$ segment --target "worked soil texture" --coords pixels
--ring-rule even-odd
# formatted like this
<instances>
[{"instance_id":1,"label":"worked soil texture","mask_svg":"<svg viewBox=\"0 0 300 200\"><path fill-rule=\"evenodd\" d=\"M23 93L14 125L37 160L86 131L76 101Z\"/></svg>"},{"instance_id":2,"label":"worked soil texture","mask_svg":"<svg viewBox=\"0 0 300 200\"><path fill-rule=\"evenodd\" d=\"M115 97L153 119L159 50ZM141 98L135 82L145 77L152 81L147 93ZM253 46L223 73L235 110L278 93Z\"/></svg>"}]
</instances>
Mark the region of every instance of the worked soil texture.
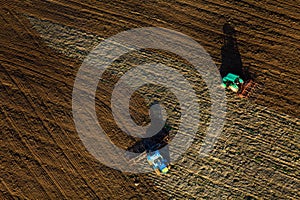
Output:
<instances>
[{"instance_id":1,"label":"worked soil texture","mask_svg":"<svg viewBox=\"0 0 300 200\"><path fill-rule=\"evenodd\" d=\"M30 0L22 1L13 0L1 4L0 15L0 134L0 199L300 199L300 122L299 118L300 90L300 2L293 0L256 1L212 0L159 0L138 1L58 0L44 1ZM210 110L211 102L207 86L200 76L187 61L171 53L150 49L132 52L123 56L112 64L110 72L106 73L107 82L99 82L96 94L96 108L98 120L111 140L121 148L129 148L140 141L125 134L117 127L111 112L110 99L113 86L127 70L146 62L159 62L177 70L190 82L196 92L199 103L201 121L193 143L177 162L172 163L168 175L158 176L154 173L136 174L124 173L106 166L93 157L83 144L75 128L72 111L72 91L77 72L88 53L103 40L122 31L149 26L162 27L177 31L189 36L202 45L211 56L222 76L229 72L237 73L245 79L252 79L261 86L247 99L242 99L230 92L226 92L227 102L226 122L221 135L217 140L212 152L207 157L199 157L199 150L203 143L210 120ZM180 110L176 97L165 88L144 86L134 95L131 102L131 113L134 120L140 125L149 123L148 104L155 100L163 101L166 106L169 121L175 133L180 123Z\"/></svg>"}]
</instances>

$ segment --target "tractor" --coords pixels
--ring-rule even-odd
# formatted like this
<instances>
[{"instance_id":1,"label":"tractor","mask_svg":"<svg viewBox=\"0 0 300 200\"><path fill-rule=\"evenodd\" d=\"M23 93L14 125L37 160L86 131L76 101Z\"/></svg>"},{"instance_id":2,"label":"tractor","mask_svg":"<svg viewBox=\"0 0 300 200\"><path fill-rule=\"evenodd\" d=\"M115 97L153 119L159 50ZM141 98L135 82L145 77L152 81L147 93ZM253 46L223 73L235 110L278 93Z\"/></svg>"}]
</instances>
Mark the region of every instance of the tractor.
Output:
<instances>
[{"instance_id":1,"label":"tractor","mask_svg":"<svg viewBox=\"0 0 300 200\"><path fill-rule=\"evenodd\" d=\"M242 79L237 75L230 73L228 73L222 80L222 87L224 88L228 88L232 90L233 92L237 93L239 90L241 86L244 83L243 79Z\"/></svg>"},{"instance_id":2,"label":"tractor","mask_svg":"<svg viewBox=\"0 0 300 200\"><path fill-rule=\"evenodd\" d=\"M161 174L165 174L169 171L168 162L161 154L159 150L155 150L157 151L149 152L147 154L147 160L150 165L159 176Z\"/></svg>"},{"instance_id":3,"label":"tractor","mask_svg":"<svg viewBox=\"0 0 300 200\"><path fill-rule=\"evenodd\" d=\"M252 80L251 79L245 82L244 81L240 76L230 73L229 73L222 79L222 83L221 85L222 87L227 89L228 88L232 90L233 92L237 93L239 97L244 98L248 98L256 87L258 86L257 83L256 83Z\"/></svg>"}]
</instances>

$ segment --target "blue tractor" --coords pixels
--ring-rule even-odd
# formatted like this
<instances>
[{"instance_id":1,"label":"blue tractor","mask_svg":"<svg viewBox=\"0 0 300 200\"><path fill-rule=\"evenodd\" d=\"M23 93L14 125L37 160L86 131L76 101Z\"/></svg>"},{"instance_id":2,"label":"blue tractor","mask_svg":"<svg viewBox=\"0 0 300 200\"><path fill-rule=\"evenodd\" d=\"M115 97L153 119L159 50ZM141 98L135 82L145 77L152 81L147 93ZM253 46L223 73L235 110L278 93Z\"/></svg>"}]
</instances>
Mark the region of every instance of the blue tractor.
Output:
<instances>
[{"instance_id":1,"label":"blue tractor","mask_svg":"<svg viewBox=\"0 0 300 200\"><path fill-rule=\"evenodd\" d=\"M147 154L147 160L150 165L158 175L162 174L166 174L169 171L168 162L161 154L159 150L155 150L157 151L149 152Z\"/></svg>"}]
</instances>

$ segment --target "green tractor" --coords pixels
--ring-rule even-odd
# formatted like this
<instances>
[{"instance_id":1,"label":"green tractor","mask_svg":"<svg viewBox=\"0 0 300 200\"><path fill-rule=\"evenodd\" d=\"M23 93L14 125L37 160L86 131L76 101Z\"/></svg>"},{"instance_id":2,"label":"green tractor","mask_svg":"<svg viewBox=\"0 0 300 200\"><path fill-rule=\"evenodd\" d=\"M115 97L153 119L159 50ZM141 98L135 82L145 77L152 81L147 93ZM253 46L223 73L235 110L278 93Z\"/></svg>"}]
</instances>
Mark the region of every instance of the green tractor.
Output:
<instances>
[{"instance_id":1,"label":"green tractor","mask_svg":"<svg viewBox=\"0 0 300 200\"><path fill-rule=\"evenodd\" d=\"M230 73L228 73L222 80L222 87L224 88L228 88L232 90L233 92L237 93L241 87L244 83L243 79L242 79L237 75Z\"/></svg>"},{"instance_id":2,"label":"green tractor","mask_svg":"<svg viewBox=\"0 0 300 200\"><path fill-rule=\"evenodd\" d=\"M226 89L228 88L232 90L233 92L237 93L238 96L242 98L249 98L257 89L261 89L261 85L257 83L256 83L251 79L247 80L246 82L237 75L230 73L229 73L222 79L222 83L221 86Z\"/></svg>"}]
</instances>

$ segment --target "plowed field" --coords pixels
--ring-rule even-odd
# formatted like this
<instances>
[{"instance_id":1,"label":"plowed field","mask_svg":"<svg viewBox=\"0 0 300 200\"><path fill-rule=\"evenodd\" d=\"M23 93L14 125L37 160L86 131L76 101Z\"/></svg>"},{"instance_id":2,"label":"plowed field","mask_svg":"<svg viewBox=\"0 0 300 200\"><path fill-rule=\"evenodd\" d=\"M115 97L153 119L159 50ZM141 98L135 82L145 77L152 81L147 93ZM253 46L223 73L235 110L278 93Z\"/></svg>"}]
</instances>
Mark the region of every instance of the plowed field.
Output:
<instances>
[{"instance_id":1,"label":"plowed field","mask_svg":"<svg viewBox=\"0 0 300 200\"><path fill-rule=\"evenodd\" d=\"M253 1L214 0L174 0L162 1L152 0L144 1L54 0L44 1L30 0L22 1L12 0L1 4L0 17L0 148L0 199L300 199L300 122L299 118L300 90L300 2L296 0ZM150 26L163 27L181 32L191 37L205 48L221 71L227 70L228 60L236 59L237 67L244 72L244 76L252 77L262 87L248 99L242 99L231 93L227 93L227 111L225 127L213 151L207 158L197 158L199 148L202 144L209 121L209 111L210 101L207 88L201 79L185 61L171 54L148 50L127 55L116 64L120 69L136 65L136 60L154 60L177 67L192 82L199 97L203 116L198 133L192 146L177 163L172 163L171 172L164 176L158 176L154 173L146 174L135 174L123 173L103 165L86 150L76 131L72 113L72 92L76 74L86 55L104 39L125 30ZM97 114L112 140L125 148L135 142L122 133L109 132L117 126L112 121L107 96L111 88L102 87L97 94ZM234 45L226 45L226 27L229 23L235 30L232 38ZM140 94L152 96L157 91L144 89ZM142 114L135 117L141 122L150 120ZM144 113L145 107L135 106L136 113ZM169 93L163 93L161 98L173 100Z\"/></svg>"}]
</instances>

